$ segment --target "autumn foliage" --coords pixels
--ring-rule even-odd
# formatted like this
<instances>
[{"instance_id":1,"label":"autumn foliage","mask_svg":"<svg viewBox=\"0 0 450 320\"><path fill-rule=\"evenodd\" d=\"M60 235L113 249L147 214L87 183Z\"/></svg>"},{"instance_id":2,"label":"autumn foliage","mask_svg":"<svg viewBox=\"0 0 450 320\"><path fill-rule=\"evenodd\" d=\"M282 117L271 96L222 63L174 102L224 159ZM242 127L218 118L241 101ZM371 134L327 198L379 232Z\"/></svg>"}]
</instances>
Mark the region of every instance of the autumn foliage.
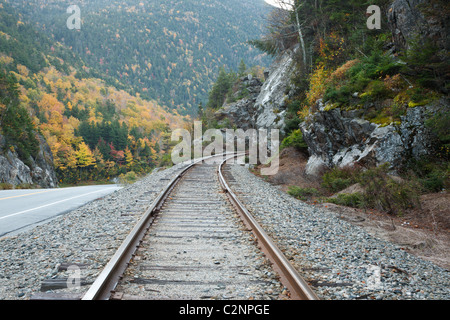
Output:
<instances>
[{"instance_id":1,"label":"autumn foliage","mask_svg":"<svg viewBox=\"0 0 450 320\"><path fill-rule=\"evenodd\" d=\"M61 183L75 183L88 180L105 180L132 171L143 174L159 164L160 158L170 150L160 150L161 138L174 128L183 127L187 119L174 112L167 112L155 102L145 100L115 88L106 86L104 82L95 78L77 79L74 73L67 75L58 71L53 67L46 68L34 75L24 66L19 66L20 73L10 72L18 80L18 98L22 106L28 110L33 123L47 141L53 154L55 168Z\"/></svg>"}]
</instances>

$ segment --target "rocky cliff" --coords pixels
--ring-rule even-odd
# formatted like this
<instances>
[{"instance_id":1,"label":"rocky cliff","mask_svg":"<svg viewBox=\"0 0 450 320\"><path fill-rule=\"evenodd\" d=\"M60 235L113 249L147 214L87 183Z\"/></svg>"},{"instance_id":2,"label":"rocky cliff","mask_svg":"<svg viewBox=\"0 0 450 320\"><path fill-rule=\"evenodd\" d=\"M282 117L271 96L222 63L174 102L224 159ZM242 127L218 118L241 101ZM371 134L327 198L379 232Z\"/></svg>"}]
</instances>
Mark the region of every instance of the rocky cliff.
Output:
<instances>
[{"instance_id":1,"label":"rocky cliff","mask_svg":"<svg viewBox=\"0 0 450 320\"><path fill-rule=\"evenodd\" d=\"M216 112L215 117L219 122L223 126L228 120L231 125L244 130L251 128L257 129L261 128L266 129L279 129L282 133L285 127L286 99L289 97L292 85L290 80L295 69L295 55L298 49L298 46L285 52L277 58L268 71L264 83L258 80L248 76L241 79L241 85L243 90L247 90L249 94L244 98L232 103L225 104L221 109ZM235 95L239 95L238 91Z\"/></svg>"},{"instance_id":2,"label":"rocky cliff","mask_svg":"<svg viewBox=\"0 0 450 320\"><path fill-rule=\"evenodd\" d=\"M446 35L448 31L450 20L448 13L439 1L419 0L394 0L389 8L387 16L394 43L397 47L403 49L409 48L414 41L431 41L435 43L438 48L448 50L450 47L450 39Z\"/></svg>"},{"instance_id":3,"label":"rocky cliff","mask_svg":"<svg viewBox=\"0 0 450 320\"><path fill-rule=\"evenodd\" d=\"M316 176L328 168L352 166L357 163L366 166L376 166L389 163L392 169L399 168L403 166L406 159L418 159L431 154L436 136L425 126L425 121L438 112L450 109L450 102L443 98L427 105L409 108L405 116L401 116L401 122L382 125L370 122L362 118L362 110L345 111L338 108L330 111L320 99L318 103L318 111L312 115L301 124L301 128L305 142L308 144L310 156L306 169L307 175Z\"/></svg>"},{"instance_id":4,"label":"rocky cliff","mask_svg":"<svg viewBox=\"0 0 450 320\"><path fill-rule=\"evenodd\" d=\"M53 164L53 157L50 148L43 137L39 135L38 136L40 142L39 147L39 152L35 158L30 157L28 160L19 159L18 153L11 149L5 150L5 145L3 136L0 135L0 183L6 183L15 186L22 184L27 184L34 185L41 188L53 188L57 187L57 180L55 170Z\"/></svg>"}]
</instances>

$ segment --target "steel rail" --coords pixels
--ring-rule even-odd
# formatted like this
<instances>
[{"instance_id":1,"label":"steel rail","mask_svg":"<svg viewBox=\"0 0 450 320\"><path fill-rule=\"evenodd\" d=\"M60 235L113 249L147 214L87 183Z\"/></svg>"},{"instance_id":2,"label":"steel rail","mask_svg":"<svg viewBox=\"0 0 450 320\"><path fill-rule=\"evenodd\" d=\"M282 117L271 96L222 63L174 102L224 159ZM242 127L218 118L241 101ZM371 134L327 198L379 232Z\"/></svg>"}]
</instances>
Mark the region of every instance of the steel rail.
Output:
<instances>
[{"instance_id":1,"label":"steel rail","mask_svg":"<svg viewBox=\"0 0 450 320\"><path fill-rule=\"evenodd\" d=\"M143 240L142 240L152 224L156 215L160 210L165 200L176 185L181 179L183 175L197 164L215 157L225 157L230 154L220 154L211 156L188 162L192 162L178 174L169 183L153 202L136 225L132 230L114 255L82 298L82 300L109 300L122 276Z\"/></svg>"},{"instance_id":2,"label":"steel rail","mask_svg":"<svg viewBox=\"0 0 450 320\"><path fill-rule=\"evenodd\" d=\"M153 202L149 208L127 237L89 289L82 298L82 300L109 300L112 296L116 287L142 241L165 201L173 189L185 174L196 165L213 157L225 157L229 154L221 154L200 159L191 163L173 178ZM223 166L230 159L245 155L243 154L235 154L227 158L221 163L218 170L219 180L222 187L241 215L242 219L249 229L251 229L258 238L261 248L272 262L275 270L280 276L282 283L290 290L292 299L313 300L318 300L318 298L303 279L287 260L282 253L239 200L229 187L222 173Z\"/></svg>"},{"instance_id":3,"label":"steel rail","mask_svg":"<svg viewBox=\"0 0 450 320\"><path fill-rule=\"evenodd\" d=\"M222 162L219 167L218 171L219 179L223 189L237 209L244 223L256 236L262 250L273 264L273 268L278 272L281 281L289 290L291 294L291 298L297 300L320 300L314 292L293 266L288 261L282 252L275 244L255 219L229 187L222 173L224 166L228 160L238 157L240 155L233 155Z\"/></svg>"}]
</instances>

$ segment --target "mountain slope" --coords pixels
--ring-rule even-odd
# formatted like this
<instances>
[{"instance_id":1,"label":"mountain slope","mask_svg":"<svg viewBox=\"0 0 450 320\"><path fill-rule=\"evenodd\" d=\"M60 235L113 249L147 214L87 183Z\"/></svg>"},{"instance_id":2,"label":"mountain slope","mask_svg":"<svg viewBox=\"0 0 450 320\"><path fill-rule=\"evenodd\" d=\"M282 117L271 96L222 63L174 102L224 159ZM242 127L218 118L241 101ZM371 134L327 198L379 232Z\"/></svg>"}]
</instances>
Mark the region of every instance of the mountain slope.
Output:
<instances>
[{"instance_id":1,"label":"mountain slope","mask_svg":"<svg viewBox=\"0 0 450 320\"><path fill-rule=\"evenodd\" d=\"M129 91L141 93L143 97L155 99L172 109L177 109L181 114L194 113L199 102L205 102L209 88L216 77L220 66L236 69L243 58L248 65L260 64L268 65L268 58L250 46L245 41L261 37L263 18L269 10L263 0L240 1L236 0L218 0L208 1L186 0L182 1L168 0L144 1L127 0L102 2L98 0L93 0L74 3L80 5L82 22L81 31L69 30L66 26L66 21L70 15L65 12L68 6L66 1L58 0L50 2L42 0L27 1L19 0L12 4L28 19L34 22L42 30L55 39L78 53L88 65L98 70L103 74L116 78L128 86Z\"/></svg>"},{"instance_id":2,"label":"mountain slope","mask_svg":"<svg viewBox=\"0 0 450 320\"><path fill-rule=\"evenodd\" d=\"M31 155L34 159L39 151L38 140L45 138L51 150L59 181L71 183L90 179L101 180L130 171L141 173L146 172L159 163L162 156L168 151L163 141L167 140L168 130L184 126L186 119L175 112L169 112L153 101L146 100L120 89L120 84L111 87L105 81L94 76L96 73L89 69L81 58L63 45L54 41L28 24L7 2L0 0L0 134L3 138L0 144L2 151L17 153L21 161L27 164L32 164Z\"/></svg>"}]
</instances>

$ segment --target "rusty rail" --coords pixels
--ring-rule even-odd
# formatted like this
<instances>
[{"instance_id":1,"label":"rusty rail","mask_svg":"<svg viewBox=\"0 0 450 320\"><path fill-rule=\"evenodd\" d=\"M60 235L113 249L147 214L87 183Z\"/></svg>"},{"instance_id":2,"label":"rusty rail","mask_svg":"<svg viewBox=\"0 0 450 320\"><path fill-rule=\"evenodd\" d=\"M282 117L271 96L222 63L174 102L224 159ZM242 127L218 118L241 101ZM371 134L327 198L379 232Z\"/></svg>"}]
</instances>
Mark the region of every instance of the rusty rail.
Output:
<instances>
[{"instance_id":1,"label":"rusty rail","mask_svg":"<svg viewBox=\"0 0 450 320\"><path fill-rule=\"evenodd\" d=\"M297 271L288 261L282 252L274 243L255 219L229 187L223 175L223 168L228 160L238 157L240 155L234 155L224 160L220 165L218 171L219 179L223 189L237 209L244 223L255 235L261 248L273 265L273 268L279 273L281 282L289 289L292 299L301 300L320 300L304 279L300 275Z\"/></svg>"}]
</instances>

